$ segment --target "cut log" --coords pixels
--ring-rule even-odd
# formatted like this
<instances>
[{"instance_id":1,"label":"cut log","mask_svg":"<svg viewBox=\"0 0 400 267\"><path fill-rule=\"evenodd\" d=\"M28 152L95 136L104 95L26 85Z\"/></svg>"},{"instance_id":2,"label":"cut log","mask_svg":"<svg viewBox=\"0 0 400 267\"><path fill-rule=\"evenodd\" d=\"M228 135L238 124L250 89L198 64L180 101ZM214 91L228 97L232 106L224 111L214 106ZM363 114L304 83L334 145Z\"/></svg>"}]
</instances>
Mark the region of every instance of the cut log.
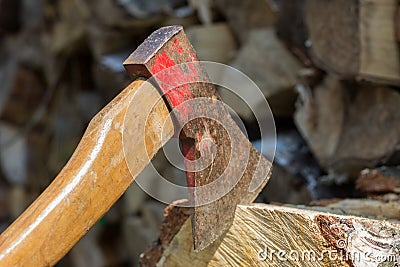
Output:
<instances>
[{"instance_id":1,"label":"cut log","mask_svg":"<svg viewBox=\"0 0 400 267\"><path fill-rule=\"evenodd\" d=\"M396 30L396 10L399 3L395 0L307 0L304 14L310 41L312 58L315 64L326 70L334 72L348 78L359 77L398 85L400 81L399 49L395 34Z\"/></svg>"},{"instance_id":2,"label":"cut log","mask_svg":"<svg viewBox=\"0 0 400 267\"><path fill-rule=\"evenodd\" d=\"M52 52L59 54L62 53L72 53L78 51L84 45L85 39L85 28L87 24L84 18L85 11L83 11L82 4L77 2L69 1L59 1L59 8L58 8L60 19L54 24L54 28L52 32L48 41L48 45Z\"/></svg>"},{"instance_id":3,"label":"cut log","mask_svg":"<svg viewBox=\"0 0 400 267\"><path fill-rule=\"evenodd\" d=\"M393 195L390 200L380 199L335 199L329 200L313 201L312 204L319 206L313 207L313 209L320 209L323 205L323 210L335 213L336 214L349 214L366 217L372 217L381 219L400 220L400 206L399 199L393 199Z\"/></svg>"},{"instance_id":4,"label":"cut log","mask_svg":"<svg viewBox=\"0 0 400 267\"><path fill-rule=\"evenodd\" d=\"M223 63L227 63L234 58L236 54L237 46L236 41L232 32L229 27L226 23L218 23L207 26L202 26L198 25L190 27L186 30L186 34L191 43L195 49L200 60L207 61L211 61Z\"/></svg>"},{"instance_id":5,"label":"cut log","mask_svg":"<svg viewBox=\"0 0 400 267\"><path fill-rule=\"evenodd\" d=\"M400 146L400 114L398 110L400 103L400 96L399 92L390 88L368 84L345 83L332 76L328 75L321 85L317 87L312 91L305 87L300 87L300 97L302 104L299 103L295 116L295 122L320 164L327 169L350 173L355 172L356 176L364 167L371 167L391 161L395 163L399 161L394 158Z\"/></svg>"},{"instance_id":6,"label":"cut log","mask_svg":"<svg viewBox=\"0 0 400 267\"><path fill-rule=\"evenodd\" d=\"M50 181L47 165L48 161L48 149L45 148L49 141L49 136L47 131L40 130L40 127L34 128L28 133L23 130L25 129L0 120L0 145L2 149L0 152L0 163L4 176L8 182L15 186L18 185L22 185L26 186L32 190L42 190ZM27 202L29 203L34 199L31 199Z\"/></svg>"},{"instance_id":7,"label":"cut log","mask_svg":"<svg viewBox=\"0 0 400 267\"><path fill-rule=\"evenodd\" d=\"M270 27L274 25L276 20L277 13L277 9L272 0L254 0L250 1L232 0L218 0L214 2L216 6L219 10L226 18L228 22L242 43L246 42L249 35L250 30L260 28Z\"/></svg>"},{"instance_id":8,"label":"cut log","mask_svg":"<svg viewBox=\"0 0 400 267\"><path fill-rule=\"evenodd\" d=\"M42 74L30 68L21 65L15 62L11 62L5 69L6 75L0 77L0 81L2 85L2 90L4 90L4 98L0 102L3 102L0 115L0 119L20 126L30 123L34 114L40 106L41 102L45 95L46 91L45 92L46 85Z\"/></svg>"},{"instance_id":9,"label":"cut log","mask_svg":"<svg viewBox=\"0 0 400 267\"><path fill-rule=\"evenodd\" d=\"M400 167L382 167L377 169L367 169L363 170L357 180L356 184L356 188L364 192L369 193L386 193L391 192L396 193L400 193Z\"/></svg>"},{"instance_id":10,"label":"cut log","mask_svg":"<svg viewBox=\"0 0 400 267\"><path fill-rule=\"evenodd\" d=\"M398 247L398 242L400 234L400 223L345 215L339 215L313 210L262 204L257 204L250 206L238 206L233 224L226 235L201 252L194 253L192 240L190 219L186 221L156 263L159 266L380 266L384 262L388 266L395 266L400 258Z\"/></svg>"},{"instance_id":11,"label":"cut log","mask_svg":"<svg viewBox=\"0 0 400 267\"><path fill-rule=\"evenodd\" d=\"M247 42L239 52L236 58L232 63L232 66L248 75L257 85L268 100L274 116L292 116L294 109L294 103L296 96L294 89L297 79L298 72L302 67L300 62L289 52L281 41L277 37L273 29L265 29L261 30L254 30L249 33L249 37ZM236 88L239 97L227 90L220 90L222 99L228 106L233 107L240 117L248 121L252 119L252 112L247 105L257 108L264 105L264 100L254 96L254 92L249 90L247 81L233 76L231 71L227 71L221 76L222 84L233 84L231 80L235 81ZM250 100L252 101L245 104L242 99Z\"/></svg>"},{"instance_id":12,"label":"cut log","mask_svg":"<svg viewBox=\"0 0 400 267\"><path fill-rule=\"evenodd\" d=\"M287 43L291 50L298 56L302 59L303 63L310 64L309 59L305 56L308 50L306 45L308 36L307 29L305 22L304 16L305 16L304 12L305 0L299 0L295 1L291 0L281 0L278 18L276 26L277 33L280 38Z\"/></svg>"}]
</instances>

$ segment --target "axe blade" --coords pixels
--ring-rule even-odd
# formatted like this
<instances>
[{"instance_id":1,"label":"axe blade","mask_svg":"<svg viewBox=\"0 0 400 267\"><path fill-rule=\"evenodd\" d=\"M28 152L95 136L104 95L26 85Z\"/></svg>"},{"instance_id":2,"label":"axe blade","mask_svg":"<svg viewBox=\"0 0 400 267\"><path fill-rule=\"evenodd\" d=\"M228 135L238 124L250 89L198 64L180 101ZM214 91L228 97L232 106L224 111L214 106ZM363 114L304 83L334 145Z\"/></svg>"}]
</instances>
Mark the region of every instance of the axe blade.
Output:
<instances>
[{"instance_id":1,"label":"axe blade","mask_svg":"<svg viewBox=\"0 0 400 267\"><path fill-rule=\"evenodd\" d=\"M167 103L171 109L175 109L174 115L176 124L182 127L181 138L183 154L192 162L187 163L187 181L191 191L191 201L193 205L192 226L195 251L203 249L216 240L228 230L232 223L235 213L235 209L238 204L250 204L257 196L267 182L271 172L272 164L258 153L231 117L228 111L222 104L214 86L210 81L206 72L198 60L196 53L187 38L181 26L168 26L154 32L132 53L124 63L126 70L133 79L144 77L149 78L154 76L159 89L165 97ZM192 171L196 166L204 164L210 157L213 159L211 164L199 171ZM211 118L203 115L210 114Z\"/></svg>"}]
</instances>

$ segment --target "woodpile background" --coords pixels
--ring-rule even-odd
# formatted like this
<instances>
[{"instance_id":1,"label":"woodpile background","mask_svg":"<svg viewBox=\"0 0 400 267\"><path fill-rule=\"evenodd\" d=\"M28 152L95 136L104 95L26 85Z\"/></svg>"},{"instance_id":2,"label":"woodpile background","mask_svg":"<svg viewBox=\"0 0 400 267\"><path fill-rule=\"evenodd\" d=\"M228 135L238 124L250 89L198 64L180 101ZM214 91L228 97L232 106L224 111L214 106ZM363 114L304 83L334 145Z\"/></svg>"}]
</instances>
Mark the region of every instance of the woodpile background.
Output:
<instances>
[{"instance_id":1,"label":"woodpile background","mask_svg":"<svg viewBox=\"0 0 400 267\"><path fill-rule=\"evenodd\" d=\"M4 230L46 187L64 165L74 150L91 118L130 82L121 63L153 30L164 25L182 24L200 59L228 64L248 75L259 87L271 106L277 127L277 147L272 178L256 202L319 206L326 210L398 222L400 218L400 57L399 49L400 29L398 1L394 0L229 0L44 0L40 1L18 0L0 0L0 231ZM57 266L138 266L140 254L150 246L161 246L158 237L166 206L147 195L134 183L119 201ZM235 110L244 122L251 140L256 146L260 145L258 125L248 108L235 97L221 89L222 99ZM185 180L185 174L171 167L162 154L154 162L161 174L178 184ZM163 194L172 194L153 184L154 188ZM242 87L243 95L252 93ZM254 99L255 106L262 99Z\"/></svg>"}]
</instances>

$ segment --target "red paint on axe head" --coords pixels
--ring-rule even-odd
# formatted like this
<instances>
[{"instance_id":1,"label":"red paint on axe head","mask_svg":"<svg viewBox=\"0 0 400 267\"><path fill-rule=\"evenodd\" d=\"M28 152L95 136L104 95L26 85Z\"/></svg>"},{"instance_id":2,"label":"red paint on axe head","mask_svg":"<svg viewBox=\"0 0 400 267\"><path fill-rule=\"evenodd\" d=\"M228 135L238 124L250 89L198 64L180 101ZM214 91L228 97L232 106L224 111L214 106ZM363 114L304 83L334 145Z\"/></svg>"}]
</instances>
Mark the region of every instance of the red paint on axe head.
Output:
<instances>
[{"instance_id":1,"label":"red paint on axe head","mask_svg":"<svg viewBox=\"0 0 400 267\"><path fill-rule=\"evenodd\" d=\"M192 99L192 95L188 85L188 83L194 81L194 77L190 73L186 73L176 64L174 60L169 57L166 51L164 51L160 54L155 57L154 65L152 66L151 70L155 77L157 82L164 94L166 94L173 108L177 107L181 105L178 112L182 113L186 113L190 112L187 105L183 105L186 100ZM184 116L188 114L180 114Z\"/></svg>"},{"instance_id":2,"label":"red paint on axe head","mask_svg":"<svg viewBox=\"0 0 400 267\"><path fill-rule=\"evenodd\" d=\"M267 179L262 180L263 184L255 190L248 191L249 185L255 175L257 180L269 176L271 164L259 154L229 115L228 110L217 104L220 99L205 70L198 61L196 53L185 35L181 26L169 26L160 29L151 34L129 57L123 64L133 79L141 77L149 78L154 76L156 84L161 92L165 95L165 99L170 108L175 110L176 123L183 128L180 134L183 153L189 161L185 161L186 166L198 163L201 168L203 160L201 155L208 154L212 143L215 150L215 156L211 164L194 173L194 168L187 168L187 179L194 211L192 221L194 244L195 249L202 249L214 241L228 229L233 220L237 204L248 204L252 202L266 183ZM206 100L188 104L191 99L197 99ZM204 185L213 185L202 191ZM198 114L211 114L211 116L198 116ZM191 115L197 116L193 120Z\"/></svg>"},{"instance_id":3,"label":"red paint on axe head","mask_svg":"<svg viewBox=\"0 0 400 267\"><path fill-rule=\"evenodd\" d=\"M175 51L179 53L180 54L182 54L184 50L183 49L183 48L180 44L178 40L176 39L174 42L174 47Z\"/></svg>"}]
</instances>

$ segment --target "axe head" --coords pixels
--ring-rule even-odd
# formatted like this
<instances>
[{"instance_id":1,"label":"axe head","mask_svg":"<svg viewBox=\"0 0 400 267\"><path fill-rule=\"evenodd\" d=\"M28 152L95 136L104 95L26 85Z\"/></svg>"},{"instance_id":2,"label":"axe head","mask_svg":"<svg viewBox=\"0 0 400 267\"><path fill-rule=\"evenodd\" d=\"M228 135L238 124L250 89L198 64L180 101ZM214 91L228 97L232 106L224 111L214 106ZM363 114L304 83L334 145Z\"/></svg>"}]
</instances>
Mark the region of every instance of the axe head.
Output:
<instances>
[{"instance_id":1,"label":"axe head","mask_svg":"<svg viewBox=\"0 0 400 267\"><path fill-rule=\"evenodd\" d=\"M234 121L220 99L213 84L211 84L206 72L197 58L196 53L185 35L181 26L168 26L160 29L151 34L129 57L124 63L126 70L133 79L142 78L151 78L173 112L173 116L180 133L182 151L186 159L185 164L189 189L191 197L190 201L193 207L192 226L195 250L201 250L217 239L226 232L232 224L237 204L250 204L257 196L268 180L271 170L271 163L258 153Z\"/></svg>"}]
</instances>

